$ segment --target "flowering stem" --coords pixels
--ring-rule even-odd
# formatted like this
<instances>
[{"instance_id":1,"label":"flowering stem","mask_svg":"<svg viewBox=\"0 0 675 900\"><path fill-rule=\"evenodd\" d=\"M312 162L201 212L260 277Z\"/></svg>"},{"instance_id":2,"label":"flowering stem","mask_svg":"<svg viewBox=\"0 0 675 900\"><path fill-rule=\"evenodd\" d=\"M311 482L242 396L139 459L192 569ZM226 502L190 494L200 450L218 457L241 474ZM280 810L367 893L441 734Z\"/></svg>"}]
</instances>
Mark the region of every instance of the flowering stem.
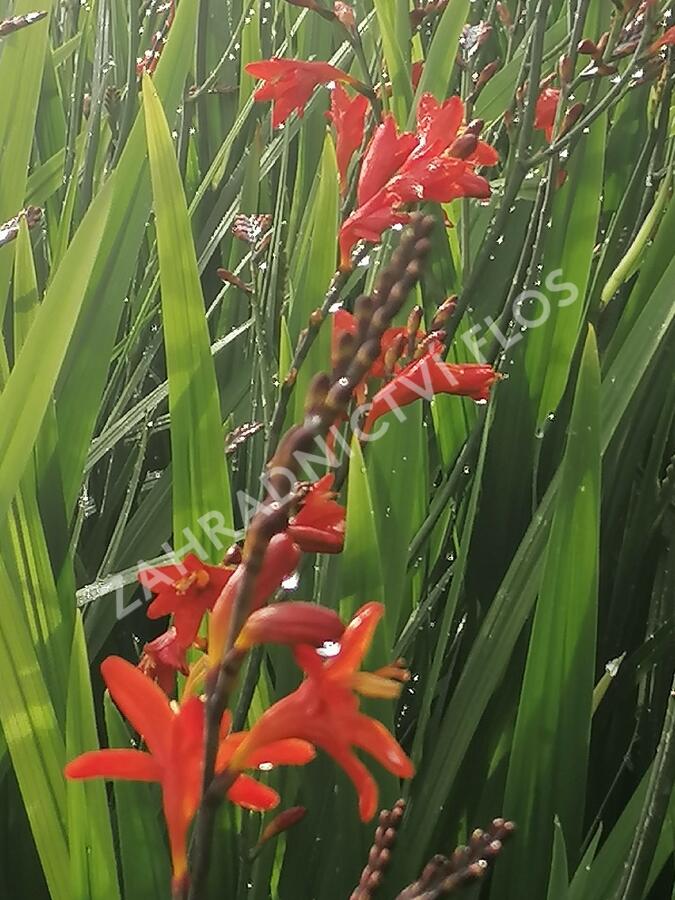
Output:
<instances>
[{"instance_id":1,"label":"flowering stem","mask_svg":"<svg viewBox=\"0 0 675 900\"><path fill-rule=\"evenodd\" d=\"M298 371L304 362L319 331L332 306L337 302L350 274L349 271L338 270L334 274L319 311L319 315L313 316L306 328L302 333L297 345L288 375L280 387L279 395L271 418L268 441L266 447L265 458L269 458L277 446L290 400L293 392ZM367 254L366 246L361 246L352 257L352 266L357 265Z\"/></svg>"},{"instance_id":2,"label":"flowering stem","mask_svg":"<svg viewBox=\"0 0 675 900\"><path fill-rule=\"evenodd\" d=\"M192 857L192 882L189 894L190 900L202 900L208 872L216 809L233 776L227 774L215 778L215 768L221 720L245 656L233 646L250 610L252 597L270 539L286 527L295 499L292 477L298 473L300 454L312 450L317 437L325 436L333 422L347 410L354 391L379 354L383 333L403 307L410 291L420 279L422 260L430 249L429 235L434 224L433 217L416 214L411 217L411 228L402 238L387 267L381 271L366 309L367 317L360 342L355 342L344 376L336 380L323 373L315 377L316 395L320 399L308 414L303 424L290 430L279 443L271 463L268 497L261 510L255 515L247 532L243 550L243 573L233 604L229 633L219 668L207 678L202 799L195 826Z\"/></svg>"}]
</instances>

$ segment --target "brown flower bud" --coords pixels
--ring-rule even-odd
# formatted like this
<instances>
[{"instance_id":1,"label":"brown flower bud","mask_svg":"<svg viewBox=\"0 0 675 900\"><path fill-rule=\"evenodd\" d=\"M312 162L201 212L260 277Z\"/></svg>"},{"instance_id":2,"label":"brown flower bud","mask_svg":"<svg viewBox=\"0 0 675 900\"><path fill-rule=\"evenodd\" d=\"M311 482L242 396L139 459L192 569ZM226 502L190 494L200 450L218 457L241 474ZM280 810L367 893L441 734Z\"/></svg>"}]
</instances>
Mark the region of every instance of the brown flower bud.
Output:
<instances>
[{"instance_id":1,"label":"brown flower bud","mask_svg":"<svg viewBox=\"0 0 675 900\"><path fill-rule=\"evenodd\" d=\"M478 143L477 135L465 133L454 141L450 147L448 152L451 157L462 159L466 159L472 155L476 150Z\"/></svg>"}]
</instances>

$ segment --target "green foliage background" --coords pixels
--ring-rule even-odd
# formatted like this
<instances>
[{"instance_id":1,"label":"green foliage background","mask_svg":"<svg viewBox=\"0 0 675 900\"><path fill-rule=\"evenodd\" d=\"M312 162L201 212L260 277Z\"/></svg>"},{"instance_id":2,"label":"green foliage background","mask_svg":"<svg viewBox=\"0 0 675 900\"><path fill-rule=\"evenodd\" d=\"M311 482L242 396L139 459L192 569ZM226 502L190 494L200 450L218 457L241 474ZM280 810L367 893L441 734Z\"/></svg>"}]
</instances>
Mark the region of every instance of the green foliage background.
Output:
<instances>
[{"instance_id":1,"label":"green foliage background","mask_svg":"<svg viewBox=\"0 0 675 900\"><path fill-rule=\"evenodd\" d=\"M429 320L444 297L456 292L467 311L462 330L494 320L514 342L496 358L503 375L487 409L447 396L411 408L408 418L353 458L343 492L349 532L343 555L303 569L297 594L351 612L362 600L383 599L388 609L381 661L404 654L414 675L395 717L399 736L419 771L410 785L381 781L384 802L403 794L410 803L383 896L394 897L435 851L447 852L498 814L517 820L519 832L480 895L493 900L632 900L670 897L673 890L673 682L675 638L674 478L675 344L672 67L658 83L633 84L630 58L621 64L622 80L580 81L574 93L599 113L570 143L565 186L554 192L555 162L522 167L543 146L502 121L529 63L548 76L568 47L577 6L586 12L583 37L617 39L618 6L609 0L509 0L524 16L510 37L499 24L495 2L453 0L411 40L407 0L357 0L363 53L377 82L386 62L392 88L388 104L402 126L413 116L412 60L427 60L418 90L444 97L463 88L455 53L464 23L490 20L495 30L471 65L499 57L504 64L474 103L502 157L489 206L462 201L446 211L457 228L437 227L433 257L416 298ZM167 858L157 794L146 785L65 784L64 761L103 740L122 747L130 738L115 709L103 699L97 664L110 651L133 658L152 633L141 608L119 619L114 587L121 583L127 610L139 599L134 566L157 557L184 527L201 537L199 517L213 509L240 528L237 491L256 495L266 448L263 430L224 458L224 435L249 421L267 422L300 332L325 295L335 266L340 211L333 145L324 116L328 93L317 91L304 114L273 135L267 105L254 104L246 62L274 55L329 60L367 78L340 27L282 0L182 0L143 107L134 64L167 13L137 0L95 0L90 4L44 3L49 17L0 40L0 223L31 203L44 207L43 224L0 247L0 529L0 896L158 900L168 894ZM322 758L305 772L270 773L287 806L302 802L310 812L301 824L248 862L262 818L224 808L218 826L212 896L347 899L365 861L371 830L358 824L352 786ZM552 307L547 323L522 335L511 319L512 300L523 287L540 289L555 269L580 292L576 304ZM289 654L274 651L264 658L251 716L296 683ZM273 214L272 242L257 263L230 231L237 212ZM325 325L297 382L286 425L301 416L304 385L329 360L329 325ZM369 285L394 244L386 239L350 277L340 299L348 306ZM255 283L252 297L216 278L220 265ZM0 0L0 19L33 11L33 0ZM451 352L468 360L468 346L458 339ZM661 0L655 18L672 8Z\"/></svg>"}]
</instances>

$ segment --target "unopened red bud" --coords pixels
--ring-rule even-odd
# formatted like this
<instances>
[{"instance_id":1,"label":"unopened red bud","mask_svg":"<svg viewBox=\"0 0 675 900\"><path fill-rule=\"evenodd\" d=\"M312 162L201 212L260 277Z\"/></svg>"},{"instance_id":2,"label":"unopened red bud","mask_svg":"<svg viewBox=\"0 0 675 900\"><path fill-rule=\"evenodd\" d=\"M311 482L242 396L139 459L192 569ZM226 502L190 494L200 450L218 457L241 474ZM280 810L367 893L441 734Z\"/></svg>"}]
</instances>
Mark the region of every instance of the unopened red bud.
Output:
<instances>
[{"instance_id":1,"label":"unopened red bud","mask_svg":"<svg viewBox=\"0 0 675 900\"><path fill-rule=\"evenodd\" d=\"M409 336L416 336L421 324L423 313L420 305L415 305L408 316L406 329Z\"/></svg>"},{"instance_id":2,"label":"unopened red bud","mask_svg":"<svg viewBox=\"0 0 675 900\"><path fill-rule=\"evenodd\" d=\"M310 325L314 328L318 328L322 323L325 317L321 309L315 309L310 315Z\"/></svg>"},{"instance_id":3,"label":"unopened red bud","mask_svg":"<svg viewBox=\"0 0 675 900\"><path fill-rule=\"evenodd\" d=\"M338 642L344 631L344 626L335 611L312 603L290 601L267 606L253 612L246 622L236 642L237 649L245 650L255 645L269 643L320 646L327 642Z\"/></svg>"},{"instance_id":4,"label":"unopened red bud","mask_svg":"<svg viewBox=\"0 0 675 900\"><path fill-rule=\"evenodd\" d=\"M444 325L453 313L456 307L457 295L453 295L449 297L440 305L435 314L431 326L432 330L436 330Z\"/></svg>"},{"instance_id":5,"label":"unopened red bud","mask_svg":"<svg viewBox=\"0 0 675 900\"><path fill-rule=\"evenodd\" d=\"M511 14L507 6L503 2L498 2L496 6L497 11L501 24L507 29L511 29L513 25L513 22Z\"/></svg>"},{"instance_id":6,"label":"unopened red bud","mask_svg":"<svg viewBox=\"0 0 675 900\"><path fill-rule=\"evenodd\" d=\"M476 135L466 133L454 141L450 147L448 152L450 156L459 159L466 159L472 155L476 151L478 143L478 139Z\"/></svg>"},{"instance_id":7,"label":"unopened red bud","mask_svg":"<svg viewBox=\"0 0 675 900\"><path fill-rule=\"evenodd\" d=\"M249 294L253 293L253 288L247 284L238 276L234 273L223 268L217 269L217 274L222 281L230 284Z\"/></svg>"},{"instance_id":8,"label":"unopened red bud","mask_svg":"<svg viewBox=\"0 0 675 900\"><path fill-rule=\"evenodd\" d=\"M612 58L616 59L620 59L633 54L637 48L639 41L634 40L629 42L618 45L612 53Z\"/></svg>"},{"instance_id":9,"label":"unopened red bud","mask_svg":"<svg viewBox=\"0 0 675 900\"><path fill-rule=\"evenodd\" d=\"M597 44L598 51L599 55L604 53L608 43L610 35L609 32L605 32L600 38Z\"/></svg>"},{"instance_id":10,"label":"unopened red bud","mask_svg":"<svg viewBox=\"0 0 675 900\"><path fill-rule=\"evenodd\" d=\"M555 72L553 72L549 75L540 82L540 91L544 90L550 87L555 81L557 77Z\"/></svg>"},{"instance_id":11,"label":"unopened red bud","mask_svg":"<svg viewBox=\"0 0 675 900\"><path fill-rule=\"evenodd\" d=\"M573 105L566 114L561 129L561 136L568 132L578 120L582 113L585 107L584 104L579 102Z\"/></svg>"},{"instance_id":12,"label":"unopened red bud","mask_svg":"<svg viewBox=\"0 0 675 900\"><path fill-rule=\"evenodd\" d=\"M336 19L350 32L354 32L356 27L355 13L353 7L347 3L337 0L334 4L333 11Z\"/></svg>"},{"instance_id":13,"label":"unopened red bud","mask_svg":"<svg viewBox=\"0 0 675 900\"><path fill-rule=\"evenodd\" d=\"M384 366L385 376L388 377L393 374L395 367L402 355L405 348L406 340L406 336L402 334L398 334L384 353Z\"/></svg>"},{"instance_id":14,"label":"unopened red bud","mask_svg":"<svg viewBox=\"0 0 675 900\"><path fill-rule=\"evenodd\" d=\"M601 61L597 65L597 74L601 76L611 76L617 74L618 70L616 66L605 63Z\"/></svg>"},{"instance_id":15,"label":"unopened red bud","mask_svg":"<svg viewBox=\"0 0 675 900\"><path fill-rule=\"evenodd\" d=\"M574 69L571 58L565 54L560 57L558 71L561 84L569 84L574 76Z\"/></svg>"},{"instance_id":16,"label":"unopened red bud","mask_svg":"<svg viewBox=\"0 0 675 900\"><path fill-rule=\"evenodd\" d=\"M287 809L278 814L264 829L257 844L261 845L297 824L303 819L307 811L305 807L299 806L295 806Z\"/></svg>"},{"instance_id":17,"label":"unopened red bud","mask_svg":"<svg viewBox=\"0 0 675 900\"><path fill-rule=\"evenodd\" d=\"M480 73L476 83L475 90L478 91L493 78L499 68L499 61L493 61L485 66Z\"/></svg>"},{"instance_id":18,"label":"unopened red bud","mask_svg":"<svg viewBox=\"0 0 675 900\"><path fill-rule=\"evenodd\" d=\"M577 47L578 54L589 55L595 58L599 55L599 50L595 42L587 38L580 41Z\"/></svg>"}]
</instances>

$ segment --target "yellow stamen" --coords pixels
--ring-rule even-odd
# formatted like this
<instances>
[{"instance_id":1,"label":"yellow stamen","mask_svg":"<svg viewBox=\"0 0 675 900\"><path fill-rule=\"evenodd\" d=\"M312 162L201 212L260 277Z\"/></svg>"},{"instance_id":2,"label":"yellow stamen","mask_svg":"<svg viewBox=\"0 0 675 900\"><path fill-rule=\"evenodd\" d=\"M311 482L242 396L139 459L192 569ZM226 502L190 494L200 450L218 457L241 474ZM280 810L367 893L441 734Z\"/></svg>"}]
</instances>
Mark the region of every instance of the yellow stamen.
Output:
<instances>
[{"instance_id":1,"label":"yellow stamen","mask_svg":"<svg viewBox=\"0 0 675 900\"><path fill-rule=\"evenodd\" d=\"M401 685L376 673L362 672L354 673L352 680L352 688L363 696L374 698L389 699L395 699L400 695L401 689Z\"/></svg>"},{"instance_id":2,"label":"yellow stamen","mask_svg":"<svg viewBox=\"0 0 675 900\"><path fill-rule=\"evenodd\" d=\"M181 699L181 702L191 696L199 694L197 688L205 676L208 666L208 657L205 655L200 657L190 667L190 671L185 683Z\"/></svg>"}]
</instances>

